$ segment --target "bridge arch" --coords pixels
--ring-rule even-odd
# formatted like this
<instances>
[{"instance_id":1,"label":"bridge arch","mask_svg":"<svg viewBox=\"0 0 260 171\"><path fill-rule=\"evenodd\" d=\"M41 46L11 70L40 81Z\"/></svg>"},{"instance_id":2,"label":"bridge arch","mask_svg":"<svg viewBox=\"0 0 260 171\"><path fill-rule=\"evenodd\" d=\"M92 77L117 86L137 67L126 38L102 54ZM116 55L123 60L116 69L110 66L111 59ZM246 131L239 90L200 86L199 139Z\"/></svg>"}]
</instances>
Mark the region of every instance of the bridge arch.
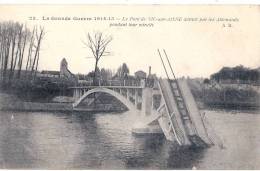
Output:
<instances>
[{"instance_id":1,"label":"bridge arch","mask_svg":"<svg viewBox=\"0 0 260 171\"><path fill-rule=\"evenodd\" d=\"M119 93L113 90L106 88L101 87L97 87L87 91L86 93L73 103L73 108L75 108L86 98L90 95L94 93L100 92L109 94L113 96L121 102L130 110L137 110L134 104L133 104L122 95Z\"/></svg>"}]
</instances>

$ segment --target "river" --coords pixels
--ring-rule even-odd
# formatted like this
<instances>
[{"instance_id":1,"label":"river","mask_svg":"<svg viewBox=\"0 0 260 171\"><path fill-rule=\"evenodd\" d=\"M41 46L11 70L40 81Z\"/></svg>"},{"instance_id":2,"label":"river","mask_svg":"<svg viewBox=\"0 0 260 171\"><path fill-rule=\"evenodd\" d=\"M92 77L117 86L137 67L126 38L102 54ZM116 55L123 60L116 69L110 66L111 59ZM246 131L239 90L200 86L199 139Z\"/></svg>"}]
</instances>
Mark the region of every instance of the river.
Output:
<instances>
[{"instance_id":1,"label":"river","mask_svg":"<svg viewBox=\"0 0 260 171\"><path fill-rule=\"evenodd\" d=\"M147 136L137 137L131 134L131 125L136 120L136 115L128 111L123 113L107 113L89 114L67 113L31 112L20 112L0 111L0 168L3 169L191 169L195 167L198 169L260 169L260 129L259 125L260 121L260 114L255 113L216 111L206 111L206 117L222 140L224 144L224 149L215 146L205 149L184 149L180 148L175 144L164 139L164 136Z\"/></svg>"}]
</instances>

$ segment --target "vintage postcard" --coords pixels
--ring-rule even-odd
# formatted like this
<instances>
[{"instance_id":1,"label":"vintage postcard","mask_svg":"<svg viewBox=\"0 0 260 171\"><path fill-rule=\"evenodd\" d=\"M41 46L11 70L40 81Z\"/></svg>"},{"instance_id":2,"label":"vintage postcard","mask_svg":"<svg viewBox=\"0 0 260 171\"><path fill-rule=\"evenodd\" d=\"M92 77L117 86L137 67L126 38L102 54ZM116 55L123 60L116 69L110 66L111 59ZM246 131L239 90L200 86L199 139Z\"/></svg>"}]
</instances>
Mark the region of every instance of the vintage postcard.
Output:
<instances>
[{"instance_id":1,"label":"vintage postcard","mask_svg":"<svg viewBox=\"0 0 260 171\"><path fill-rule=\"evenodd\" d=\"M260 169L260 135L260 5L255 5L0 5L0 169L159 169Z\"/></svg>"}]
</instances>

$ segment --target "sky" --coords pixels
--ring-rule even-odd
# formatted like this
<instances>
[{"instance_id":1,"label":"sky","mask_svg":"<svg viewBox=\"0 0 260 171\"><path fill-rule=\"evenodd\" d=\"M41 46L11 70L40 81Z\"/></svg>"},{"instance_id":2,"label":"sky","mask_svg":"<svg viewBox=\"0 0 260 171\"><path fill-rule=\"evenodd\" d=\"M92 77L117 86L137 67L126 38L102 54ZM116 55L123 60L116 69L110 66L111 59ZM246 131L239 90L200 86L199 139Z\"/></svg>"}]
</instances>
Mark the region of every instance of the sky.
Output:
<instances>
[{"instance_id":1,"label":"sky","mask_svg":"<svg viewBox=\"0 0 260 171\"><path fill-rule=\"evenodd\" d=\"M159 76L166 76L158 54L157 49L165 49L171 62L174 71L177 76L204 77L208 77L213 73L218 71L224 66L234 67L241 64L247 67L256 68L260 66L260 6L234 5L206 5L202 6L196 5L191 6L185 5L86 5L9 5L0 5L0 21L6 21L11 20L26 23L31 28L35 25L44 26L46 33L42 43L40 54L39 70L59 70L60 61L64 58L68 61L69 67L72 73L81 73L85 74L94 69L94 60L90 50L81 42L86 40L86 33L92 34L99 31L106 35L110 35L114 38L108 46L108 50L112 52L111 56L106 56L101 59L99 65L100 68L109 68L116 71L118 67L124 63L128 65L131 74L138 70L148 71L150 65L152 69L152 72ZM86 21L73 20L73 17L81 18L112 17L119 19L128 18L128 21L117 20L111 21ZM148 21L149 17L164 18L182 18L182 21ZM71 17L70 21L58 20L45 20L49 17ZM137 26L110 26L117 23L137 24ZM215 21L219 18L233 19L233 21ZM143 23L154 26L148 27L138 26ZM193 21L184 21L184 18L192 18ZM37 20L29 20L29 17L36 17ZM199 21L200 18L206 18L208 21ZM140 20L144 19L147 21L136 21L136 17ZM214 21L209 21L209 18L214 18ZM198 21L194 21L197 17Z\"/></svg>"}]
</instances>

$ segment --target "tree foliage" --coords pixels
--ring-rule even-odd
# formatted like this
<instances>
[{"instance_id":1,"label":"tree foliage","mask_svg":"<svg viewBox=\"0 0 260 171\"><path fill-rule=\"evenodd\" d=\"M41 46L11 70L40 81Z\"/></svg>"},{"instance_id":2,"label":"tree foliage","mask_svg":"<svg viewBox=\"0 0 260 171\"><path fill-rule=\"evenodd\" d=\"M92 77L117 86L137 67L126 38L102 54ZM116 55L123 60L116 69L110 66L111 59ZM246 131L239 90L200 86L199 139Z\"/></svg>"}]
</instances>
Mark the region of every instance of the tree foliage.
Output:
<instances>
[{"instance_id":1,"label":"tree foliage","mask_svg":"<svg viewBox=\"0 0 260 171\"><path fill-rule=\"evenodd\" d=\"M117 76L121 79L126 79L128 77L129 73L129 69L126 63L124 63L118 68L117 72Z\"/></svg>"},{"instance_id":2,"label":"tree foliage","mask_svg":"<svg viewBox=\"0 0 260 171\"><path fill-rule=\"evenodd\" d=\"M239 80L244 81L259 82L260 80L260 74L259 70L255 69L250 69L245 67L241 65L231 68L229 67L223 67L220 71L216 73L211 75L211 79L213 79L219 82L221 80Z\"/></svg>"}]
</instances>

